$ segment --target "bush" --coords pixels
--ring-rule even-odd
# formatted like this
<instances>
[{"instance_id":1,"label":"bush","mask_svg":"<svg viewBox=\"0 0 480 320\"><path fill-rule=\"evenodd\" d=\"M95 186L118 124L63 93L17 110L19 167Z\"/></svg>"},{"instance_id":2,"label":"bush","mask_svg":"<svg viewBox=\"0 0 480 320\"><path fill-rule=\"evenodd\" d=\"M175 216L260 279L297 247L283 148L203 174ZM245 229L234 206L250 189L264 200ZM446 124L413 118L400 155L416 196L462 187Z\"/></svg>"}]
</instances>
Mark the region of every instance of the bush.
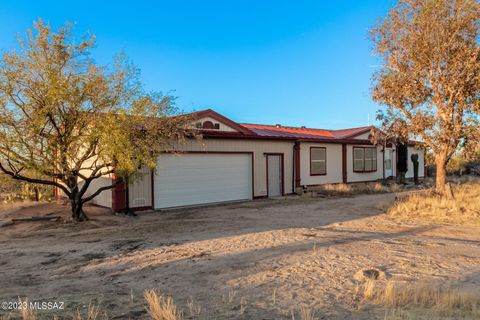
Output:
<instances>
[{"instance_id":1,"label":"bush","mask_svg":"<svg viewBox=\"0 0 480 320\"><path fill-rule=\"evenodd\" d=\"M35 201L49 201L53 199L53 188L49 186L34 184L29 183L12 179L4 174L0 173L0 203L9 203L28 200Z\"/></svg>"}]
</instances>

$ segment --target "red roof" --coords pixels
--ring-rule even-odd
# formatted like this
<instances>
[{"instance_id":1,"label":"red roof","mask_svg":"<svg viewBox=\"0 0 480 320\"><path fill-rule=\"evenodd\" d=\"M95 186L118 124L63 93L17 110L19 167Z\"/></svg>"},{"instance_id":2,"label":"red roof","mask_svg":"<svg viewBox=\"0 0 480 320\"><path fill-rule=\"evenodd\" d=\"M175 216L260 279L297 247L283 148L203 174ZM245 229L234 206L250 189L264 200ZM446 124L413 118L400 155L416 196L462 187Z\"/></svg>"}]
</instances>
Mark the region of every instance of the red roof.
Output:
<instances>
[{"instance_id":1,"label":"red roof","mask_svg":"<svg viewBox=\"0 0 480 320\"><path fill-rule=\"evenodd\" d=\"M274 125L244 124L240 124L256 134L263 137L274 137L281 138L279 137L302 139L320 139L325 140L348 139L369 131L374 127L372 126L361 127L338 130L317 129L302 127L293 127Z\"/></svg>"},{"instance_id":2,"label":"red roof","mask_svg":"<svg viewBox=\"0 0 480 320\"><path fill-rule=\"evenodd\" d=\"M329 142L338 140L347 141L351 140L355 137L364 133L370 132L373 126L365 126L361 127L336 130L319 129L302 127L295 127L276 125L250 124L239 124L210 109L190 113L195 118L211 117L237 130L237 132L230 132L211 130L202 130L203 136L242 138L278 139L295 140L315 140ZM367 141L369 139L361 139Z\"/></svg>"}]
</instances>

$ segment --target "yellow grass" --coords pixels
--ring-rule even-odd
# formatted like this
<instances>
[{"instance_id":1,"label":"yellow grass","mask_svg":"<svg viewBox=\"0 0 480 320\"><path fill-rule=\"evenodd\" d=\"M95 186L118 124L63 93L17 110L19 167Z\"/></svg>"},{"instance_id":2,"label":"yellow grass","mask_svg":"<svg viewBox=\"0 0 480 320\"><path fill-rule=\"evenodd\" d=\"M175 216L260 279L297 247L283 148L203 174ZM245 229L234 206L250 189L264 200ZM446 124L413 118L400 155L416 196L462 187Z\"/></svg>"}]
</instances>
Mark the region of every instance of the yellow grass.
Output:
<instances>
[{"instance_id":1,"label":"yellow grass","mask_svg":"<svg viewBox=\"0 0 480 320\"><path fill-rule=\"evenodd\" d=\"M320 194L335 195L367 194L382 193L397 192L401 190L402 186L397 184L393 184L387 185L380 182L369 182L365 183L354 183L346 184L342 183L334 184L326 184L317 186L311 188L312 191Z\"/></svg>"},{"instance_id":2,"label":"yellow grass","mask_svg":"<svg viewBox=\"0 0 480 320\"><path fill-rule=\"evenodd\" d=\"M418 285L398 285L392 282L388 282L384 287L377 286L374 281L365 281L363 292L364 296L362 301L372 304L385 307L385 320L406 320L415 319L434 320L432 319L444 320L463 319L467 320L480 319L480 289L470 289L442 286L435 286L426 284Z\"/></svg>"},{"instance_id":3,"label":"yellow grass","mask_svg":"<svg viewBox=\"0 0 480 320\"><path fill-rule=\"evenodd\" d=\"M100 308L100 306L93 305L89 305L85 316L83 316L81 312L78 309L77 311L73 318L73 320L107 320L108 318L107 314Z\"/></svg>"},{"instance_id":4,"label":"yellow grass","mask_svg":"<svg viewBox=\"0 0 480 320\"><path fill-rule=\"evenodd\" d=\"M189 314L191 318L194 318L200 315L202 310L201 306L195 303L192 297L191 299L191 296L187 303L188 311L189 309Z\"/></svg>"},{"instance_id":5,"label":"yellow grass","mask_svg":"<svg viewBox=\"0 0 480 320\"><path fill-rule=\"evenodd\" d=\"M454 194L454 199L438 195L432 192L421 195L413 195L403 200L398 202L386 212L392 217L399 220L414 222L422 222L448 224L475 225L480 225L480 182L470 182L451 186Z\"/></svg>"},{"instance_id":6,"label":"yellow grass","mask_svg":"<svg viewBox=\"0 0 480 320\"><path fill-rule=\"evenodd\" d=\"M182 320L184 319L182 310L178 309L173 299L157 293L155 290L147 290L144 294L145 299L147 302L148 306L147 310L152 320Z\"/></svg>"},{"instance_id":7,"label":"yellow grass","mask_svg":"<svg viewBox=\"0 0 480 320\"><path fill-rule=\"evenodd\" d=\"M319 319L315 316L315 310L306 306L302 305L302 307L301 305L298 312L299 316L298 320L315 320ZM295 313L292 309L292 320L296 320L297 318L295 317Z\"/></svg>"}]
</instances>

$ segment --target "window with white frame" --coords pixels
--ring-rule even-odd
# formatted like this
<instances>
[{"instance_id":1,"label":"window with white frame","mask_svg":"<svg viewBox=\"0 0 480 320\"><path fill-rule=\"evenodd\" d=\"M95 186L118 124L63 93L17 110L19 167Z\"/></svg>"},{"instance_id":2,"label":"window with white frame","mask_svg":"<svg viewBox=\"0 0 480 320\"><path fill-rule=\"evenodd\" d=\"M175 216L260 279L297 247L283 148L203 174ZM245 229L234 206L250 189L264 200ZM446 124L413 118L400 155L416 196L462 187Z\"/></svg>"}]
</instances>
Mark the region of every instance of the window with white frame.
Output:
<instances>
[{"instance_id":1,"label":"window with white frame","mask_svg":"<svg viewBox=\"0 0 480 320\"><path fill-rule=\"evenodd\" d=\"M310 150L310 175L326 175L326 148L322 147L311 147Z\"/></svg>"},{"instance_id":2,"label":"window with white frame","mask_svg":"<svg viewBox=\"0 0 480 320\"><path fill-rule=\"evenodd\" d=\"M377 149L374 147L353 147L353 172L372 172L377 171Z\"/></svg>"}]
</instances>

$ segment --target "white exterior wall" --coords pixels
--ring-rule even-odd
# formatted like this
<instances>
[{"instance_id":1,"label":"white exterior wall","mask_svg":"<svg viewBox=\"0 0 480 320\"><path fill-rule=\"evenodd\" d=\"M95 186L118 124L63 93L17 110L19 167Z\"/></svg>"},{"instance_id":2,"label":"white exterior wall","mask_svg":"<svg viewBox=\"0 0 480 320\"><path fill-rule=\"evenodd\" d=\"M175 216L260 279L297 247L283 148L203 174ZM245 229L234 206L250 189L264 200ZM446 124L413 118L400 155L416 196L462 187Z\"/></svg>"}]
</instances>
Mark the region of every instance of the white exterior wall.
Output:
<instances>
[{"instance_id":1,"label":"white exterior wall","mask_svg":"<svg viewBox=\"0 0 480 320\"><path fill-rule=\"evenodd\" d=\"M86 192L84 197L87 197L95 192L100 188L106 186L110 186L112 183L113 174L109 174L96 179L92 181ZM90 202L94 204L102 206L112 208L112 190L110 189L102 192L98 195ZM81 170L80 173L86 176L91 176L92 172L91 170ZM87 167L96 159L91 159L85 162L83 166ZM111 168L103 168L100 172L105 172L111 170ZM80 185L80 189L83 184L83 180L79 179Z\"/></svg>"},{"instance_id":2,"label":"white exterior wall","mask_svg":"<svg viewBox=\"0 0 480 320\"><path fill-rule=\"evenodd\" d=\"M231 152L253 152L254 197L267 196L267 179L266 162L267 158L264 153L284 153L283 181L285 194L293 193L293 151L294 143L286 141L257 140L215 139L204 139L199 141L193 140L189 140L184 144L177 147L178 150L185 151L208 151Z\"/></svg>"},{"instance_id":3,"label":"white exterior wall","mask_svg":"<svg viewBox=\"0 0 480 320\"><path fill-rule=\"evenodd\" d=\"M361 172L354 172L353 167L353 147L372 147L372 145L352 145L348 144L347 147L347 182L355 182L372 181L380 179L383 179L383 174L384 164L383 159L382 146L377 146L377 171L373 172L359 173Z\"/></svg>"},{"instance_id":4,"label":"white exterior wall","mask_svg":"<svg viewBox=\"0 0 480 320\"><path fill-rule=\"evenodd\" d=\"M152 205L151 196L152 196L151 183L151 172L149 168L144 165L139 171L137 176L133 181L129 183L129 206L132 208L150 206Z\"/></svg>"},{"instance_id":5,"label":"white exterior wall","mask_svg":"<svg viewBox=\"0 0 480 320\"><path fill-rule=\"evenodd\" d=\"M102 187L111 185L113 181L113 175L109 174L93 180L90 184L84 196L84 197L88 197ZM112 207L112 189L109 189L102 192L89 202L90 203L110 208ZM91 176L92 172L91 170L84 170L80 170L81 174L87 177ZM86 160L82 166L87 167L92 164L95 159ZM85 182L80 178L76 181L78 181L80 190ZM62 197L62 196L66 196L62 190L58 188L58 195ZM105 172L110 170L112 168L105 168L100 171Z\"/></svg>"},{"instance_id":6,"label":"white exterior wall","mask_svg":"<svg viewBox=\"0 0 480 320\"><path fill-rule=\"evenodd\" d=\"M393 177L396 177L397 169L397 154L396 145L394 144L391 145L393 146L387 149L391 149L393 151L392 154L392 169ZM381 156L383 157L383 155ZM382 159L383 162L383 158Z\"/></svg>"},{"instance_id":7,"label":"white exterior wall","mask_svg":"<svg viewBox=\"0 0 480 320\"><path fill-rule=\"evenodd\" d=\"M100 187L108 186L112 184L112 176L105 176L99 178L92 181L84 197L86 197L97 191ZM112 207L112 189L110 189L102 192L93 199L91 203L102 206L110 208Z\"/></svg>"},{"instance_id":8,"label":"white exterior wall","mask_svg":"<svg viewBox=\"0 0 480 320\"><path fill-rule=\"evenodd\" d=\"M418 154L419 158L418 159L419 163L419 167L418 172L419 177L424 177L425 175L425 162L424 151L420 149L418 149L412 146L408 146L408 170L405 177L408 178L413 178L414 176L413 162L411 160L411 155L415 153Z\"/></svg>"},{"instance_id":9,"label":"white exterior wall","mask_svg":"<svg viewBox=\"0 0 480 320\"><path fill-rule=\"evenodd\" d=\"M342 144L324 143L300 143L300 159L301 185L315 185L331 183L342 183ZM321 147L326 148L326 175L318 175L310 176L310 147Z\"/></svg>"}]
</instances>

